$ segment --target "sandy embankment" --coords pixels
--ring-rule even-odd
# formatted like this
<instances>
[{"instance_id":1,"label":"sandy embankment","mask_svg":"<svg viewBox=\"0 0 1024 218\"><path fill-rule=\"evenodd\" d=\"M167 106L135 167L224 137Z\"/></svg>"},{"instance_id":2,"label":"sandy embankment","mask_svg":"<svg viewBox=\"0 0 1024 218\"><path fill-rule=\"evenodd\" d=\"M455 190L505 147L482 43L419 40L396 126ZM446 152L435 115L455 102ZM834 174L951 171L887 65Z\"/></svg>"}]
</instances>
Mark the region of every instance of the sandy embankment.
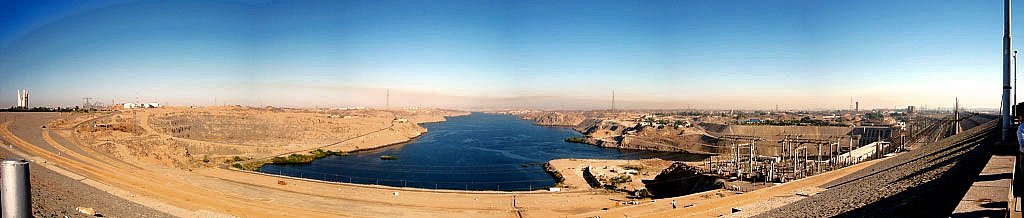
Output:
<instances>
[{"instance_id":1,"label":"sandy embankment","mask_svg":"<svg viewBox=\"0 0 1024 218\"><path fill-rule=\"evenodd\" d=\"M322 149L331 151L348 152L363 150L373 149L407 142L426 133L427 129L419 125L423 123L438 122L446 121L446 116L459 116L469 114L465 112L453 112L445 114L414 114L402 116L396 116L395 120L388 127L380 129L380 131L373 132L364 136L342 141L336 144L324 147Z\"/></svg>"},{"instance_id":2,"label":"sandy embankment","mask_svg":"<svg viewBox=\"0 0 1024 218\"><path fill-rule=\"evenodd\" d=\"M120 159L148 163L156 163L173 168L189 169L208 167L250 159L262 160L292 154L305 154L316 149L344 152L376 148L408 141L426 132L420 123L445 121L445 117L467 114L463 112L440 110L335 110L321 109L315 110L232 107L210 107L206 108L165 108L125 111L102 115L70 116L53 122L55 128L74 129L74 137Z\"/></svg>"},{"instance_id":3,"label":"sandy embankment","mask_svg":"<svg viewBox=\"0 0 1024 218\"><path fill-rule=\"evenodd\" d=\"M631 181L619 185L616 187L628 190L638 190L644 188L642 181L652 179L656 176L663 170L671 166L672 161L656 159L628 160L584 159L557 159L548 162L553 168L563 176L562 187L570 190L589 190L591 188L583 177L583 169L589 166L593 174L600 179L606 180L610 178L621 176L629 176ZM627 173L630 169L636 170L636 174Z\"/></svg>"}]
</instances>

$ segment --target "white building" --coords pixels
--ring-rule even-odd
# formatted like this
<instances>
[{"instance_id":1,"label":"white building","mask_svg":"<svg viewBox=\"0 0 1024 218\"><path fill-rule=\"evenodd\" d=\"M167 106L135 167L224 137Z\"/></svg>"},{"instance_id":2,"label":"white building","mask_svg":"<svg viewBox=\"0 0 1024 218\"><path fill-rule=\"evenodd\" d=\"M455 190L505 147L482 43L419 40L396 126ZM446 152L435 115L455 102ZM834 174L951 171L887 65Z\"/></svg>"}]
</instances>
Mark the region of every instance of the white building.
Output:
<instances>
[{"instance_id":1,"label":"white building","mask_svg":"<svg viewBox=\"0 0 1024 218\"><path fill-rule=\"evenodd\" d=\"M123 106L124 109L144 108L159 108L161 104L157 103L142 103L138 104L134 103L124 103Z\"/></svg>"},{"instance_id":2,"label":"white building","mask_svg":"<svg viewBox=\"0 0 1024 218\"><path fill-rule=\"evenodd\" d=\"M24 90L17 90L18 93L17 98L18 96L16 108L17 107L24 108L28 108L29 106L29 97L28 90L26 89Z\"/></svg>"}]
</instances>

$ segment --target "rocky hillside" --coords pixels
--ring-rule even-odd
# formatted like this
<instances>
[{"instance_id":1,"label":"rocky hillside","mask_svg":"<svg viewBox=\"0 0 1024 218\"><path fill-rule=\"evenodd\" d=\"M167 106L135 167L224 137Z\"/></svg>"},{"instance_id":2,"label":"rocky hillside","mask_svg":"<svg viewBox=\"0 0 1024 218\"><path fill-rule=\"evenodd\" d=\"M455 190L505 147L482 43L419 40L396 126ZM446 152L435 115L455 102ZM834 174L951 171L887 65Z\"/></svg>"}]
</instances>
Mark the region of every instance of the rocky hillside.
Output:
<instances>
[{"instance_id":1,"label":"rocky hillside","mask_svg":"<svg viewBox=\"0 0 1024 218\"><path fill-rule=\"evenodd\" d=\"M587 117L586 115L580 112L532 112L520 116L524 119L533 120L536 124L540 125L557 126L570 126L574 127L580 125Z\"/></svg>"},{"instance_id":2,"label":"rocky hillside","mask_svg":"<svg viewBox=\"0 0 1024 218\"><path fill-rule=\"evenodd\" d=\"M674 197L721 188L724 183L722 180L709 176L701 174L696 167L689 166L681 162L676 162L671 166L664 170L652 180L642 180L652 195L658 198Z\"/></svg>"}]
</instances>

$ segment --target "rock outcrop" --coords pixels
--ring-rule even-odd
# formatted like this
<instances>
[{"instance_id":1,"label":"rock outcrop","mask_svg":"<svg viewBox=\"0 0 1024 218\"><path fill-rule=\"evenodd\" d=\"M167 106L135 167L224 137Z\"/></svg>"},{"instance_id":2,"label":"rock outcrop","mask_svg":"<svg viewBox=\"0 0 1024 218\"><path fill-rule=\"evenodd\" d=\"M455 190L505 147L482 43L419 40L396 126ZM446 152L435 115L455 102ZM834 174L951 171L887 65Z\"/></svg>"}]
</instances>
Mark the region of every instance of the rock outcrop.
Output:
<instances>
[{"instance_id":1,"label":"rock outcrop","mask_svg":"<svg viewBox=\"0 0 1024 218\"><path fill-rule=\"evenodd\" d=\"M532 120L538 125L559 126L568 126L575 127L581 124L587 118L585 114L577 112L537 112L535 113L530 113L522 115L522 118Z\"/></svg>"},{"instance_id":2,"label":"rock outcrop","mask_svg":"<svg viewBox=\"0 0 1024 218\"><path fill-rule=\"evenodd\" d=\"M651 194L656 198L663 198L681 196L699 192L717 189L723 187L724 182L717 178L701 174L696 167L689 166L681 162L676 162L671 166L662 171L662 173L658 175L653 179L649 180L643 180L643 182Z\"/></svg>"}]
</instances>

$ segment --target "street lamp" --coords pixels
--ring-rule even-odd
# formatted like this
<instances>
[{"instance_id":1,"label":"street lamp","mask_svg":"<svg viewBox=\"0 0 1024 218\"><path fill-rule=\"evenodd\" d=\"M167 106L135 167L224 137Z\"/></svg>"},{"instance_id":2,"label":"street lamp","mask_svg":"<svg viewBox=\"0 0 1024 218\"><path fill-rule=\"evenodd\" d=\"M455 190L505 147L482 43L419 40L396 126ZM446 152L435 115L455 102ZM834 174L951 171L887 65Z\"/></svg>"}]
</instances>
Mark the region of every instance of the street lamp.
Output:
<instances>
[{"instance_id":1,"label":"street lamp","mask_svg":"<svg viewBox=\"0 0 1024 218\"><path fill-rule=\"evenodd\" d=\"M1014 110L1010 112L1013 112L1014 116L1020 115L1016 113L1016 106L1018 102L1017 99L1017 65L1018 67L1017 60L1017 55L1018 51L1017 50L1013 50L1013 60L1014 68L1013 87L1014 91L1013 98L1013 104L1011 108L1015 109Z\"/></svg>"}]
</instances>

